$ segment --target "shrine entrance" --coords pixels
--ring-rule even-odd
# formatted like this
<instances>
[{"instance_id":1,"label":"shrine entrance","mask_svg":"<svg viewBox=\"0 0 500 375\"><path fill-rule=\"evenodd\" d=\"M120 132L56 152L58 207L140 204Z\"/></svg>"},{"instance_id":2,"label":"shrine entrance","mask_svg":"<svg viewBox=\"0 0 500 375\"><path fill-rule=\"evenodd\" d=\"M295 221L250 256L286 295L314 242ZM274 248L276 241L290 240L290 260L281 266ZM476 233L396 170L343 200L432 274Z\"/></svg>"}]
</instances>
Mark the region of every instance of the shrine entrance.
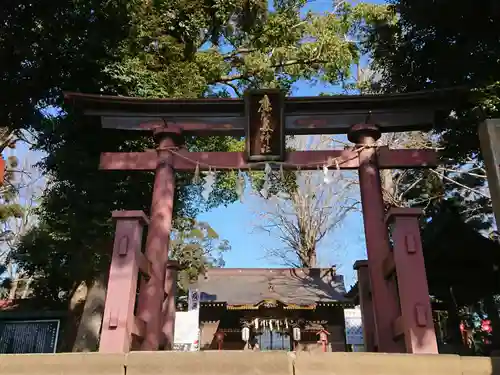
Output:
<instances>
[{"instance_id":1,"label":"shrine entrance","mask_svg":"<svg viewBox=\"0 0 500 375\"><path fill-rule=\"evenodd\" d=\"M383 132L415 131L433 127L437 110L446 110L453 99L452 90L378 96L340 96L305 98L285 98L282 92L274 90L247 91L244 99L207 99L177 100L147 99L66 93L66 101L84 115L100 117L103 128L151 132L157 143L157 149L138 153L102 152L99 168L106 170L155 171L155 180L149 219L140 211L117 211L112 214L117 223L100 344L101 352L127 352L132 349L157 350L162 346L172 348L174 335L176 274L178 265L167 259L175 188L175 171L207 171L210 177L212 169L241 171L262 169L268 174L274 168L312 170L322 168L358 170L368 259L355 265L358 271L366 350L393 353L437 353L437 349L418 224L419 209L394 208L386 212L383 200L379 169L433 168L438 164L436 151L425 149L391 149L377 145L377 141ZM352 146L342 150L285 152L285 135L305 135L309 134L347 134ZM227 135L246 138L246 152L190 152L184 148L183 136ZM149 225L145 252L141 252L143 227ZM135 301L139 272L142 276L136 310ZM273 348L275 336L266 337L264 344ZM389 243L389 229L394 243Z\"/></svg>"},{"instance_id":2,"label":"shrine entrance","mask_svg":"<svg viewBox=\"0 0 500 375\"><path fill-rule=\"evenodd\" d=\"M259 347L261 351L279 350L284 351L292 351L292 339L288 332L279 331L263 330L256 338L256 343Z\"/></svg>"}]
</instances>

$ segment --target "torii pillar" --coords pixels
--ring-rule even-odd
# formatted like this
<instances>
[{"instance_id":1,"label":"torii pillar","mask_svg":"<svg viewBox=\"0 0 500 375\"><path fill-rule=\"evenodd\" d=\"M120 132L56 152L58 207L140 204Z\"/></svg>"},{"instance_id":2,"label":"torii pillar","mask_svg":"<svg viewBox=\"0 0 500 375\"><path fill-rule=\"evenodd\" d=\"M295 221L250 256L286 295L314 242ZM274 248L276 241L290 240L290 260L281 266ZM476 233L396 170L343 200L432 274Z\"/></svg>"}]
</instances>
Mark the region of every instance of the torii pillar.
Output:
<instances>
[{"instance_id":1,"label":"torii pillar","mask_svg":"<svg viewBox=\"0 0 500 375\"><path fill-rule=\"evenodd\" d=\"M377 338L375 334L375 322L374 317L372 297L370 283L370 279L368 271L368 262L365 260L359 260L355 262L353 269L357 271L359 304L361 309L362 318L363 336L365 351L368 352L376 352L378 347L377 343L375 341Z\"/></svg>"},{"instance_id":2,"label":"torii pillar","mask_svg":"<svg viewBox=\"0 0 500 375\"><path fill-rule=\"evenodd\" d=\"M165 297L164 289L168 257L169 243L172 224L173 207L175 191L175 175L173 165L173 156L170 150L179 145L181 138L181 130L176 127L161 127L154 130L154 136L157 143L156 171L152 197L150 216L150 224L147 237L145 254L152 266L150 280L141 279L138 303L138 317L145 322L145 334L141 346L141 350L153 351L158 349L161 343L163 322L162 309Z\"/></svg>"},{"instance_id":3,"label":"torii pillar","mask_svg":"<svg viewBox=\"0 0 500 375\"><path fill-rule=\"evenodd\" d=\"M372 303L375 322L375 331L377 347L377 351L391 353L404 353L405 349L403 342L394 340L393 332L393 322L400 316L397 289L392 282L386 280L383 270L385 258L390 254L390 245L388 235L388 229L385 222L385 212L377 154L376 142L381 136L380 130L376 125L360 124L352 127L348 135L348 139L360 147L364 147L359 153L359 179L368 261L368 267L372 296Z\"/></svg>"}]
</instances>

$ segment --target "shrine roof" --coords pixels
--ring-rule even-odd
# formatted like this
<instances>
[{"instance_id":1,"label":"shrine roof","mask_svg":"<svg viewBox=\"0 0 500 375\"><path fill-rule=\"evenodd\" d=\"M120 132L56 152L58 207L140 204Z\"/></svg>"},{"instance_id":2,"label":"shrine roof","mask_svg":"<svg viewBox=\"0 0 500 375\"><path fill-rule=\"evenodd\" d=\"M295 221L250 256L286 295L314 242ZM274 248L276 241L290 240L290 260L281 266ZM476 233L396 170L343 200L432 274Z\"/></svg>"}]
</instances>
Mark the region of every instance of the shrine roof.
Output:
<instances>
[{"instance_id":1,"label":"shrine roof","mask_svg":"<svg viewBox=\"0 0 500 375\"><path fill-rule=\"evenodd\" d=\"M247 269L216 268L207 270L206 274L200 276L197 283L192 285L191 288L197 288L200 292L200 302L224 302L230 305L257 304L264 300L276 300L286 304L307 305L322 302L351 302L345 296L345 289L343 276L334 274L331 268L295 269L274 268L256 269Z\"/></svg>"},{"instance_id":2,"label":"shrine roof","mask_svg":"<svg viewBox=\"0 0 500 375\"><path fill-rule=\"evenodd\" d=\"M341 95L306 97L286 97L284 104L286 134L325 134L346 133L352 125L365 122L369 119L381 127L382 131L398 131L417 130L432 127L436 120L436 110L449 110L456 101L464 97L462 89L429 90L417 92L377 95ZM245 125L245 100L238 98L161 99L88 94L68 92L64 94L66 103L88 116L101 116L102 127L127 130L149 130L152 125L165 122L182 126L186 132L209 134L232 135L243 136Z\"/></svg>"}]
</instances>

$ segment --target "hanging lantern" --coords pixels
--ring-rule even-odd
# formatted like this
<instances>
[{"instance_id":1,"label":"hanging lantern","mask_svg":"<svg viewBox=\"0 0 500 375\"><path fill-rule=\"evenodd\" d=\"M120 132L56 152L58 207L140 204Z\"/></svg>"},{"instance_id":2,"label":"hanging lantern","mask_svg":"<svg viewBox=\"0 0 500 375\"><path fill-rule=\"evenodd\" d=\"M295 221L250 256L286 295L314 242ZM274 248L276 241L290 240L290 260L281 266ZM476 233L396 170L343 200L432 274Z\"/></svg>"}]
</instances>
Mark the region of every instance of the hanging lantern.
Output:
<instances>
[{"instance_id":1,"label":"hanging lantern","mask_svg":"<svg viewBox=\"0 0 500 375\"><path fill-rule=\"evenodd\" d=\"M299 327L294 327L293 330L293 340L296 341L300 341L301 339L301 331Z\"/></svg>"},{"instance_id":2,"label":"hanging lantern","mask_svg":"<svg viewBox=\"0 0 500 375\"><path fill-rule=\"evenodd\" d=\"M243 327L241 332L242 338L242 339L244 342L248 342L250 338L250 331L249 327Z\"/></svg>"}]
</instances>

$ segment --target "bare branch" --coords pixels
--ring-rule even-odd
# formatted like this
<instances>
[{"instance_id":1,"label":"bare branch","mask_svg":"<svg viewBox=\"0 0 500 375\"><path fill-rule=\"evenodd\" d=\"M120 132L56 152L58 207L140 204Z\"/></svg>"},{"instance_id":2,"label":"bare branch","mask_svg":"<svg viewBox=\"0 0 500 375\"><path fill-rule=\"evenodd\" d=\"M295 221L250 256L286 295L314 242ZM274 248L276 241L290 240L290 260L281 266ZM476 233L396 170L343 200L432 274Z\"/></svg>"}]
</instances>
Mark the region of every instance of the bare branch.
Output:
<instances>
[{"instance_id":1,"label":"bare branch","mask_svg":"<svg viewBox=\"0 0 500 375\"><path fill-rule=\"evenodd\" d=\"M431 172L448 181L462 188L475 194L477 194L485 198L490 199L491 199L491 197L487 195L476 189L474 189L463 184L453 179L448 177L443 173L441 174L433 170L430 170Z\"/></svg>"},{"instance_id":2,"label":"bare branch","mask_svg":"<svg viewBox=\"0 0 500 375\"><path fill-rule=\"evenodd\" d=\"M287 266L296 265L303 267L317 267L317 248L319 243L336 230L350 213L357 210L360 202L354 197L357 181L341 174L340 170L328 171L336 176L329 176L330 183L325 183L323 171L297 172L296 177L297 187L287 191L288 199L281 199L274 197L266 201L266 208L259 216L259 222L256 227L278 238L283 246L279 248L267 249L267 257ZM331 149L333 139L329 136L321 136L312 138L298 136L291 141L294 149Z\"/></svg>"}]
</instances>

